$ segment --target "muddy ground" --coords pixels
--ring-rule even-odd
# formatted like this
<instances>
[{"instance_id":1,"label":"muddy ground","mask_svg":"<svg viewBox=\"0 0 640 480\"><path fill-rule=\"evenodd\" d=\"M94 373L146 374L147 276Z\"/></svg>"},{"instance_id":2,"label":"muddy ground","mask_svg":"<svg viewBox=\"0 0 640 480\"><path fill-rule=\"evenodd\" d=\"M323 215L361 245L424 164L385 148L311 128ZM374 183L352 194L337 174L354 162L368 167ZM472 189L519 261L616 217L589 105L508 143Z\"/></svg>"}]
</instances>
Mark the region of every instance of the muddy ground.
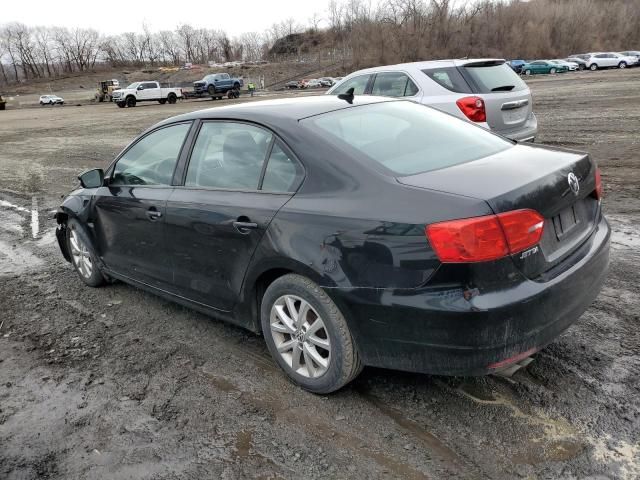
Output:
<instances>
[{"instance_id":1,"label":"muddy ground","mask_svg":"<svg viewBox=\"0 0 640 480\"><path fill-rule=\"evenodd\" d=\"M187 102L175 105L150 104L123 110L111 105L13 110L0 113L0 479L63 478L227 479L244 478L476 478L631 479L640 477L640 298L637 292L640 267L640 68L634 70L579 73L530 80L540 125L539 141L587 150L601 164L606 192L604 207L614 229L610 273L604 290L580 321L512 378L450 378L368 369L344 390L329 396L314 396L290 384L273 364L261 337L193 312L121 283L95 290L84 286L58 252L50 212L74 183L75 174L85 169L104 166L134 136L156 121L175 114L216 105L210 102Z\"/></svg>"}]
</instances>

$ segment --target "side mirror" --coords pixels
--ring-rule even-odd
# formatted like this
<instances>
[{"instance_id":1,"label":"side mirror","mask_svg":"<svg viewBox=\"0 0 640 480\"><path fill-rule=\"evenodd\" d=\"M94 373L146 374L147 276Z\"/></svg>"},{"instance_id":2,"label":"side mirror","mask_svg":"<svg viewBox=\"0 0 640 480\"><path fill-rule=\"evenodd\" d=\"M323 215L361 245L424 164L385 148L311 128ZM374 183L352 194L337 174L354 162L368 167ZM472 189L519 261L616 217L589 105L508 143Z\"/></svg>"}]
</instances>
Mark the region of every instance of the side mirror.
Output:
<instances>
[{"instance_id":1,"label":"side mirror","mask_svg":"<svg viewBox=\"0 0 640 480\"><path fill-rule=\"evenodd\" d=\"M78 178L83 188L98 188L104 186L104 171L101 169L93 169L83 172Z\"/></svg>"},{"instance_id":2,"label":"side mirror","mask_svg":"<svg viewBox=\"0 0 640 480\"><path fill-rule=\"evenodd\" d=\"M144 87L141 85L140 84L137 88L137 90L143 90Z\"/></svg>"}]
</instances>

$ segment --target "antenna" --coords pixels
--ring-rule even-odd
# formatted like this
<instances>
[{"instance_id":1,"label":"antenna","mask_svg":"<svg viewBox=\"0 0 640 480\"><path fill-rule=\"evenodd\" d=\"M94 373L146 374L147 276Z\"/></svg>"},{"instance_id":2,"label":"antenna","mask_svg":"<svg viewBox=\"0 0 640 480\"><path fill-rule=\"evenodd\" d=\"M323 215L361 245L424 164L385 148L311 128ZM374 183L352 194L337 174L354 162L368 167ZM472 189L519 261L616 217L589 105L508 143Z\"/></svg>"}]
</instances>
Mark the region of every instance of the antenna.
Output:
<instances>
[{"instance_id":1,"label":"antenna","mask_svg":"<svg viewBox=\"0 0 640 480\"><path fill-rule=\"evenodd\" d=\"M354 89L353 87L348 89L346 93L340 94L338 96L339 99L347 101L349 104L353 104L354 96Z\"/></svg>"}]
</instances>

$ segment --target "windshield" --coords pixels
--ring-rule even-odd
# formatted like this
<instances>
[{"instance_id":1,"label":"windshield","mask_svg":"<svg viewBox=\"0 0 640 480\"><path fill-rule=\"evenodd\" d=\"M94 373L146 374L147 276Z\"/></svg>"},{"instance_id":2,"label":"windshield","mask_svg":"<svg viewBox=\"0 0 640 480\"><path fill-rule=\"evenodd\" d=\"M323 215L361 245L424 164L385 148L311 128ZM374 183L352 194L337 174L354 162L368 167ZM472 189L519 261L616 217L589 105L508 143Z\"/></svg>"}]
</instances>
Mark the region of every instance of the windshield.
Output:
<instances>
[{"instance_id":1,"label":"windshield","mask_svg":"<svg viewBox=\"0 0 640 480\"><path fill-rule=\"evenodd\" d=\"M379 103L343 109L304 119L301 123L341 149L381 165L396 176L412 175L417 173L444 168L489 156L512 147L513 143L468 122L423 105L407 101Z\"/></svg>"},{"instance_id":2,"label":"windshield","mask_svg":"<svg viewBox=\"0 0 640 480\"><path fill-rule=\"evenodd\" d=\"M136 89L140 83L141 82L134 82L126 87L126 89Z\"/></svg>"}]
</instances>

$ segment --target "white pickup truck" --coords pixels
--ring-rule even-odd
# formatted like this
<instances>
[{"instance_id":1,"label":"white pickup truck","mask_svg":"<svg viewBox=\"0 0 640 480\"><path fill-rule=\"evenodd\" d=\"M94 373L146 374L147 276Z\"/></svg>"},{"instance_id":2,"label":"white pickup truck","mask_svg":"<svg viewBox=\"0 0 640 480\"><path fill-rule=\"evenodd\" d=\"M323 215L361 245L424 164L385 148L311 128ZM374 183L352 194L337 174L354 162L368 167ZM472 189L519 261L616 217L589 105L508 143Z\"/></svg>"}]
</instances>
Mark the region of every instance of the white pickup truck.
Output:
<instances>
[{"instance_id":1,"label":"white pickup truck","mask_svg":"<svg viewBox=\"0 0 640 480\"><path fill-rule=\"evenodd\" d=\"M125 88L114 90L112 94L112 99L120 108L129 107L135 107L137 102L146 101L157 101L161 104L169 103L174 105L178 98L182 98L182 88L165 88L161 87L160 83L156 81L145 81L143 82L135 82L129 85Z\"/></svg>"}]
</instances>

